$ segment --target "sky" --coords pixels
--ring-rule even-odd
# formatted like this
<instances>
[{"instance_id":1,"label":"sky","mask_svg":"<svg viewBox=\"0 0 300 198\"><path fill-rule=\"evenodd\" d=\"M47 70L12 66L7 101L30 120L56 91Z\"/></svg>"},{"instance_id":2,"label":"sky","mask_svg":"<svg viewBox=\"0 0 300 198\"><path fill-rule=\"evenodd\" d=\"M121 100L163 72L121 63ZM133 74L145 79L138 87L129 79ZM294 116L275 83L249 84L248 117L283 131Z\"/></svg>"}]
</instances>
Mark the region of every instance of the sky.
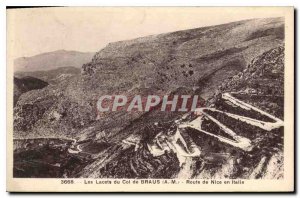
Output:
<instances>
[{"instance_id":1,"label":"sky","mask_svg":"<svg viewBox=\"0 0 300 198\"><path fill-rule=\"evenodd\" d=\"M97 52L111 42L131 39L144 36L200 27L214 25L247 19L255 18L276 17L283 16L282 11L275 8L270 8L269 10L258 8L238 8L232 9L201 7L183 7L179 8L173 7L166 8L160 7L153 8L137 7L117 7L113 8L109 7L64 7L60 8L41 8L11 9L7 10L7 25L8 45L14 53L10 56L14 58L33 56L41 53L64 49L85 52Z\"/></svg>"}]
</instances>

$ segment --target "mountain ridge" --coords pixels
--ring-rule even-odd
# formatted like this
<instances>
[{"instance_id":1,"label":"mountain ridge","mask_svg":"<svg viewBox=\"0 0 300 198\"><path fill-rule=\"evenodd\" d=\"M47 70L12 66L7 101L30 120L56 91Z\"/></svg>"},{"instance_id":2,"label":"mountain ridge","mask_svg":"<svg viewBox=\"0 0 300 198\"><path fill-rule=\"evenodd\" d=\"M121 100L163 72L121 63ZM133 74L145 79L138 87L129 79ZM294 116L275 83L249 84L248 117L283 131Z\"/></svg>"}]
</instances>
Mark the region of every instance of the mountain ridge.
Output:
<instances>
[{"instance_id":1,"label":"mountain ridge","mask_svg":"<svg viewBox=\"0 0 300 198\"><path fill-rule=\"evenodd\" d=\"M47 70L56 69L60 67L64 67L69 66L80 68L84 63L89 62L92 58L94 54L93 52L83 52L75 51L61 50L57 50L55 51L47 52L27 57L21 57L14 60L14 67L15 71L43 71Z\"/></svg>"},{"instance_id":2,"label":"mountain ridge","mask_svg":"<svg viewBox=\"0 0 300 198\"><path fill-rule=\"evenodd\" d=\"M153 94L164 95L171 93L176 94L176 90L183 90L187 94L196 94L207 99L213 95L220 83L245 69L252 59L266 51L279 46L283 43L283 38L276 35L283 34L282 29L284 22L282 18L251 20L195 29L164 34L154 37L152 41L125 44L121 42L113 44L100 50L89 63L83 64L81 74L69 80L56 85L52 85L43 89L24 93L20 98L15 109L15 113L24 115L30 111L34 114L42 115L42 117L34 117L35 121L27 124L30 118L18 117L15 121L15 126L16 134L28 136L36 133L48 135L55 131L56 135L76 137L89 126L95 127L91 134L104 130L110 131L112 136L125 127L132 121L144 114L139 111L131 114L124 114L124 112L109 112L103 117L97 115L95 104L99 95L124 95L128 96ZM278 28L278 33L267 30L266 34L258 34L258 37L251 40L247 40L251 34L274 28ZM40 112L38 108L25 109L21 107L29 103L41 107ZM48 122L52 115L57 113L61 115L60 119ZM163 115L155 116L163 120ZM208 83L202 83L204 77ZM174 113L174 116L181 116ZM47 108L42 107L47 104Z\"/></svg>"},{"instance_id":3,"label":"mountain ridge","mask_svg":"<svg viewBox=\"0 0 300 198\"><path fill-rule=\"evenodd\" d=\"M261 178L265 170L257 170L261 167L272 166L271 162L277 162L275 169L281 165L283 156L279 152L277 158L267 147L262 150L258 147L252 151L254 155L249 155L238 148L232 147L204 134L187 129L180 132L178 123L192 121L197 115L192 112L179 112L157 111L141 112L111 111L99 114L96 107L99 97L105 95L124 95L128 97L139 95L143 97L150 95L196 95L206 100L206 106L214 105L225 110L227 102L218 99L218 94L225 92L242 91L246 93L256 87L255 93L266 93L261 97L254 93L248 103L254 105L258 104L266 111L280 117L282 108L276 104L281 98L274 100L272 96L265 100L265 94L279 94L272 91L274 85L278 87L282 86L282 80L284 64L284 20L280 18L272 18L242 21L192 30L164 34L132 42L123 41L109 45L97 52L90 62L82 65L81 73L67 80L63 80L56 84L51 84L41 89L29 91L21 95L14 109L14 138L20 138L15 157L16 167L15 172L21 176L23 168L32 169L32 161L24 162L22 144L26 147L25 152L31 154L42 168L45 160L52 159L46 163L63 165L56 169L55 177L116 178L173 178L180 177L208 179L217 178ZM222 114L214 116L221 117L224 124L234 123L229 126L241 136L248 135L252 137L253 131L257 132L256 145L269 147L281 151L281 133L264 133L260 130L252 130L251 125L242 124L240 120L233 120ZM219 134L212 122L206 119L206 130ZM191 156L189 150L201 150L200 155L190 157L180 156L179 147L183 148L180 154ZM169 138L179 149L165 150ZM44 177L54 173L43 173L43 168L41 172L33 173L32 177ZM70 169L67 164L75 158L77 162ZM58 144L54 141L63 142L67 139L75 141L73 145L67 142ZM163 150L156 157L151 151ZM242 94L230 93L245 100ZM280 145L273 147L274 142ZM248 129L243 131L245 125ZM45 152L46 156L39 154Z\"/></svg>"}]
</instances>

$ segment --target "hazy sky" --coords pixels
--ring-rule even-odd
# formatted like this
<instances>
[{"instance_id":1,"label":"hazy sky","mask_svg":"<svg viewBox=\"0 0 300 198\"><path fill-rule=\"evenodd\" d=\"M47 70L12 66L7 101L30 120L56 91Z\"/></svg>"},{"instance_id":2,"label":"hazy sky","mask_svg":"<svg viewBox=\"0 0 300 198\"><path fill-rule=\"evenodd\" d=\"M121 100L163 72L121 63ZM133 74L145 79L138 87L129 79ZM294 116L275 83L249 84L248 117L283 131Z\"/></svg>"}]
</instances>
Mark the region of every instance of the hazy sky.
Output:
<instances>
[{"instance_id":1,"label":"hazy sky","mask_svg":"<svg viewBox=\"0 0 300 198\"><path fill-rule=\"evenodd\" d=\"M81 51L84 52L94 52L98 51L110 42L125 40L148 35L200 27L225 23L240 20L252 18L277 17L283 15L275 9L269 12L265 9L255 8L248 10L241 8L232 9L188 7L178 8L108 8L110 7L103 8L99 7L94 8L88 7L82 8L76 7L66 8L46 8L24 9L15 9L7 11L8 39L8 45L13 48L13 58L17 57L30 56L45 52L53 51L61 49Z\"/></svg>"}]
</instances>

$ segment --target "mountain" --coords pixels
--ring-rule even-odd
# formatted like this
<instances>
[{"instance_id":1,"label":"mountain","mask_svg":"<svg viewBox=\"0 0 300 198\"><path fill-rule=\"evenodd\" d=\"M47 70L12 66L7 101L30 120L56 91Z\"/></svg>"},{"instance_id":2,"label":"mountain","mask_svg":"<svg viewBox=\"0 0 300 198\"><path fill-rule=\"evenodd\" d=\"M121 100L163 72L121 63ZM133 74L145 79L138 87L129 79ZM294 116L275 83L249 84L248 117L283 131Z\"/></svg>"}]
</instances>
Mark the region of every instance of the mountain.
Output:
<instances>
[{"instance_id":1,"label":"mountain","mask_svg":"<svg viewBox=\"0 0 300 198\"><path fill-rule=\"evenodd\" d=\"M21 94L34 89L41 89L49 85L53 85L61 83L75 77L81 73L81 69L80 68L70 67L60 67L60 68L44 71L38 71L24 72L20 71L14 73L14 105L16 104Z\"/></svg>"},{"instance_id":2,"label":"mountain","mask_svg":"<svg viewBox=\"0 0 300 198\"><path fill-rule=\"evenodd\" d=\"M80 75L81 71L81 69L80 68L70 67L60 67L60 68L44 71L30 71L32 72L22 71L16 72L15 71L14 76L22 78L28 76L34 77L40 79L49 83L50 84L56 84L61 82L62 81L69 80L69 78L71 78L77 75Z\"/></svg>"},{"instance_id":3,"label":"mountain","mask_svg":"<svg viewBox=\"0 0 300 198\"><path fill-rule=\"evenodd\" d=\"M57 85L23 95L20 99L19 104L15 110L25 111L21 106L36 101L33 105L38 105L43 109L41 113L42 117L37 117L30 125L26 123L27 118L17 117L15 128L23 132L23 126L28 130L33 130L46 136L51 135L50 131L55 131L62 136L77 136L78 132L91 125L101 126L101 130L108 130L116 133L132 121L142 116L144 112L136 112L129 114L122 112L109 112L100 120L95 107L98 97L107 94L123 94L128 96L153 94L162 95L174 93L180 90L190 94L198 94L205 99L209 98L223 81L244 70L253 59L264 52L276 47L282 45L284 33L284 20L280 18L272 18L270 19L259 19L242 21L219 25L150 36L127 41L112 43L97 53L90 62L82 66L82 74L70 80ZM54 112L64 115L54 123L48 122L48 115ZM48 108L38 104L47 99ZM39 110L33 107L31 111ZM179 116L177 113L171 116ZM33 134L26 132L27 135Z\"/></svg>"},{"instance_id":4,"label":"mountain","mask_svg":"<svg viewBox=\"0 0 300 198\"><path fill-rule=\"evenodd\" d=\"M95 53L85 52L70 51L64 50L59 50L57 51L49 52L29 57L23 57L15 59L14 63L14 67L15 71L23 71L27 72L36 71L41 71L54 69L62 67L68 67L68 66L80 68L83 64L89 62L92 58L94 54Z\"/></svg>"},{"instance_id":5,"label":"mountain","mask_svg":"<svg viewBox=\"0 0 300 198\"><path fill-rule=\"evenodd\" d=\"M279 46L281 47L274 48L264 53L252 60L244 72L234 76L221 84L220 89L221 92L242 92L249 93L239 97L250 104L257 106L261 109L283 120L284 118L284 109L283 105L284 93L284 88L283 84L284 80L284 46Z\"/></svg>"},{"instance_id":6,"label":"mountain","mask_svg":"<svg viewBox=\"0 0 300 198\"><path fill-rule=\"evenodd\" d=\"M85 154L78 156L78 171L74 164L74 172L69 173L69 177L89 177L152 178L168 178L177 177L183 165L182 160L177 154L171 151L159 156L153 156L147 147L161 131L173 133L176 128L175 120L182 118L184 112L163 112L154 110L149 112L129 112L123 111L109 112L98 114L96 106L98 98L104 95L125 95L129 97L137 95L145 96L150 95L170 95L174 94L189 95L198 95L209 104L213 104L217 93L220 93L225 81L235 79L245 71L247 75L260 76L259 72L250 73L249 65L255 62L257 67L265 62L254 61L265 53L282 46L284 42L284 18L268 18L247 20L214 26L185 30L112 43L96 53L90 62L82 65L82 72L66 81L62 81L39 90L35 90L22 94L14 110L14 138L58 138L62 140L75 139ZM223 162L229 162L224 159L237 152L234 148L228 155L216 153L219 168ZM196 149L193 142L187 133L185 138L190 148ZM66 150L64 154L66 161L73 160L74 156ZM200 158L194 165L200 171L202 166ZM270 113L280 113L280 109L273 111L269 106ZM155 127L154 123L163 123L161 127ZM259 81L253 81L253 85L259 85ZM80 152L72 149L72 153Z\"/></svg>"}]
</instances>

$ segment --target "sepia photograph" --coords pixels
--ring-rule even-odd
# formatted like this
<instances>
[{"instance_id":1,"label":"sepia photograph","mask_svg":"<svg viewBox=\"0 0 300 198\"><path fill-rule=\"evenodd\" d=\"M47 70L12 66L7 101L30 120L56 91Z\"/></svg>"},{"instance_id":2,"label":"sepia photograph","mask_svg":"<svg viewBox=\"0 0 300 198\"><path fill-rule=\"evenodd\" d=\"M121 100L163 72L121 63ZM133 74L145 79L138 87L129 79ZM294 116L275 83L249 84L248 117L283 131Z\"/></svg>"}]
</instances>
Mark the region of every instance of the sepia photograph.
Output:
<instances>
[{"instance_id":1,"label":"sepia photograph","mask_svg":"<svg viewBox=\"0 0 300 198\"><path fill-rule=\"evenodd\" d=\"M18 8L8 7L6 11L7 17L7 177L8 191L81 191L139 192L144 191L168 192L243 191L294 191L294 7L117 7L62 7Z\"/></svg>"}]
</instances>

